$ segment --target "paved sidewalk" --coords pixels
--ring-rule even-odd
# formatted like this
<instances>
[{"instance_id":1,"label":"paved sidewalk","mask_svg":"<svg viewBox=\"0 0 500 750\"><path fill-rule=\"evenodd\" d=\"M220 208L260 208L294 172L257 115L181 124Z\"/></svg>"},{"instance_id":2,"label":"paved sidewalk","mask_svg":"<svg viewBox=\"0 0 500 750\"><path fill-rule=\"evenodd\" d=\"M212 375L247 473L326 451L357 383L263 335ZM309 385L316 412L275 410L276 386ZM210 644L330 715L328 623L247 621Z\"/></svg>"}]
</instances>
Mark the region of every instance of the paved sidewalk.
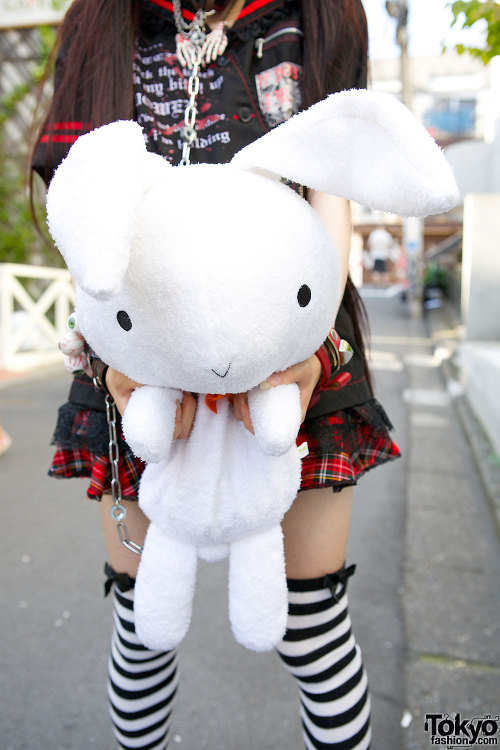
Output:
<instances>
[{"instance_id":1,"label":"paved sidewalk","mask_svg":"<svg viewBox=\"0 0 500 750\"><path fill-rule=\"evenodd\" d=\"M454 332L439 311L433 311L430 323L411 319L397 296L367 297L373 336L373 371L379 396L396 427L395 436L403 451L403 458L364 477L357 489L348 559L359 567L349 587L353 624L364 654L372 690L374 735L372 750L418 750L433 746L425 726L425 713L461 714L463 720L500 712L499 628L500 558L497 530L482 476L489 449L483 441L474 453L459 415L467 413L453 382L456 376L438 351L453 344ZM0 654L0 747L4 750L112 750L114 746L105 707L105 675L110 626L110 602L101 600L103 549L96 504L83 501L85 481L57 482L44 476L52 450L48 444L57 408L70 388L68 378L62 371L9 382L5 376L0 384L0 419L14 439L12 449L0 459L4 575L0 584L4 633ZM303 747L297 717L295 688L274 654L254 655L234 643L227 624L225 564L201 564L193 625L182 649L182 676L172 748L223 750L299 750Z\"/></svg>"},{"instance_id":2,"label":"paved sidewalk","mask_svg":"<svg viewBox=\"0 0 500 750\"><path fill-rule=\"evenodd\" d=\"M500 710L500 558L498 530L494 509L498 457L494 460L488 443L462 395L458 371L454 365L454 353L459 332L454 318L444 309L427 312L426 329L431 339L413 347L406 357L410 386L403 396L409 405L410 443L404 596L408 653L406 668L407 705L412 721L406 735L406 750L419 750L433 746L431 731L440 740L449 729L448 716L470 720L492 715L496 727ZM453 746L463 746L468 735L463 733L449 740ZM437 714L428 724L429 732L425 731L425 714ZM500 733L494 732L496 742L500 745Z\"/></svg>"}]
</instances>

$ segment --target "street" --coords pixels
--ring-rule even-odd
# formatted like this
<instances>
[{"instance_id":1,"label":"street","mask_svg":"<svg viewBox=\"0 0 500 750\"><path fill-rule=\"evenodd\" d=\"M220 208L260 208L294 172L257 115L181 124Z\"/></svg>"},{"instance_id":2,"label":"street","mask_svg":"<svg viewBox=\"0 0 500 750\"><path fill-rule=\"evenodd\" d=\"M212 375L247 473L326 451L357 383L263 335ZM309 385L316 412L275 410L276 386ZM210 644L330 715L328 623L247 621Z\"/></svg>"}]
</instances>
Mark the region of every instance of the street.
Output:
<instances>
[{"instance_id":1,"label":"street","mask_svg":"<svg viewBox=\"0 0 500 750\"><path fill-rule=\"evenodd\" d=\"M499 713L500 615L500 559L497 530L449 393L438 366L424 321L412 319L398 295L365 296L371 324L373 372L377 395L395 426L394 435L404 457L363 477L356 492L347 563L357 563L357 572L349 586L353 626L363 652L372 692L373 750L418 750L431 746L424 725L425 712L442 711L470 718ZM115 747L107 714L105 687L111 605L102 595L104 552L97 507L85 498L85 480L56 481L45 476L52 450L49 445L58 407L65 399L71 379L63 371L0 384L0 420L14 440L11 450L0 458L3 572L1 586L3 636L0 657L0 745L3 750L111 750ZM295 686L274 653L256 655L235 644L227 622L226 563L200 563L194 616L190 632L181 649L181 678L171 746L194 750L301 750L302 744Z\"/></svg>"}]
</instances>

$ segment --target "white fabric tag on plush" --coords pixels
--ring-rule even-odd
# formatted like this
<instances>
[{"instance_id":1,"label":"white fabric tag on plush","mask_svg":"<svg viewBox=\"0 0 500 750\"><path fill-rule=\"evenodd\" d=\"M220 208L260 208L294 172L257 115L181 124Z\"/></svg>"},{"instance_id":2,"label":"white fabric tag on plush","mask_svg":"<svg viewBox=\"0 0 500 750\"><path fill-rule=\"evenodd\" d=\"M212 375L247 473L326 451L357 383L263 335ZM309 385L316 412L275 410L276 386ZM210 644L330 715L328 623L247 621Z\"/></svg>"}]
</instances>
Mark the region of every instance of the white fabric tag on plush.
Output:
<instances>
[{"instance_id":1,"label":"white fabric tag on plush","mask_svg":"<svg viewBox=\"0 0 500 750\"><path fill-rule=\"evenodd\" d=\"M298 447L299 457L302 459L306 457L309 453L307 440L300 445Z\"/></svg>"}]
</instances>

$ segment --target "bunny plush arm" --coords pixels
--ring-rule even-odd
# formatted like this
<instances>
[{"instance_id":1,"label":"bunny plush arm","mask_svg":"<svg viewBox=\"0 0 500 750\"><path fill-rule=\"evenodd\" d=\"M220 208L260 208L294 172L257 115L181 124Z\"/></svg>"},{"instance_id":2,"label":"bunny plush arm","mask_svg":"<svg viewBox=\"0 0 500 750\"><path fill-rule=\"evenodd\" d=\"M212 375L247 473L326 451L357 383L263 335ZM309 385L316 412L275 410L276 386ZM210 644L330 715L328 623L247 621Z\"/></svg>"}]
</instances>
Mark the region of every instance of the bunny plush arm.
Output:
<instances>
[{"instance_id":1,"label":"bunny plush arm","mask_svg":"<svg viewBox=\"0 0 500 750\"><path fill-rule=\"evenodd\" d=\"M248 396L250 413L255 434L258 445L265 454L278 456L288 451L294 443L302 420L302 413L300 403L300 391L296 382L284 385L279 385L273 388L264 390L259 387L253 389Z\"/></svg>"},{"instance_id":2,"label":"bunny plush arm","mask_svg":"<svg viewBox=\"0 0 500 750\"><path fill-rule=\"evenodd\" d=\"M308 358L282 371L274 373L259 385L262 390L267 390L279 385L295 384L299 387L302 416L301 423L305 418L312 396L322 374L321 363L317 356L313 354ZM241 422L248 431L254 433L248 400L249 392L234 394L233 403L234 417Z\"/></svg>"},{"instance_id":3,"label":"bunny plush arm","mask_svg":"<svg viewBox=\"0 0 500 750\"><path fill-rule=\"evenodd\" d=\"M110 393L120 414L123 414L132 394L140 384L124 375L120 372L110 367L106 367L105 382L106 388ZM189 436L193 423L197 405L197 401L191 392L183 392L181 401L177 405L175 420L175 425L173 435L174 440L187 438Z\"/></svg>"},{"instance_id":4,"label":"bunny plush arm","mask_svg":"<svg viewBox=\"0 0 500 750\"><path fill-rule=\"evenodd\" d=\"M176 389L153 386L143 386L132 393L123 414L123 427L125 438L135 454L147 462L155 463L165 460L168 456L174 432L176 412L182 396L182 392Z\"/></svg>"}]
</instances>

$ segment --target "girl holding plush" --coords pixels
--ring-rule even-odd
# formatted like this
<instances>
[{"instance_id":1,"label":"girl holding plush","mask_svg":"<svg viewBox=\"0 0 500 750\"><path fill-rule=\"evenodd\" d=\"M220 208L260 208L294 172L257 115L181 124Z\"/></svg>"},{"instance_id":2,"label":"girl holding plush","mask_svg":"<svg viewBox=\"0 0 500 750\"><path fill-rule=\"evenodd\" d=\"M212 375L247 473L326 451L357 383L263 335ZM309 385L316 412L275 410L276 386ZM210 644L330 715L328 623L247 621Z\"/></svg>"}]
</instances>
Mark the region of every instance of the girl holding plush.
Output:
<instances>
[{"instance_id":1,"label":"girl holding plush","mask_svg":"<svg viewBox=\"0 0 500 750\"><path fill-rule=\"evenodd\" d=\"M148 149L177 165L189 153L190 162L227 163L238 150L300 110L334 92L366 85L367 31L361 0L327 0L312 7L306 0L192 0L74 0L60 31L60 44L55 71L55 94L33 157L33 167L47 183L78 135L117 119L134 119L143 127ZM389 436L390 423L372 393L362 339L363 308L348 275L350 217L348 201L305 188L304 195L328 226L341 256L345 291L334 328L353 348L353 357L343 365L334 331L317 354L285 371L273 374L262 387L295 382L300 386L303 420L298 441L308 443L309 454L302 462L301 490L283 522L289 601L289 629L277 649L287 669L296 679L301 694L304 741L307 748L367 749L370 743L370 700L360 652L352 633L347 605L346 584L355 567L344 566L354 484L366 470L399 456ZM116 740L121 748L167 748L177 683L177 653L152 652L141 644L134 631L134 583L139 557L120 543L113 520L105 397L107 390L121 413L137 384L94 358L94 381L86 375L76 375L67 403L61 407L54 437L57 448L49 473L56 477L89 476L88 497L99 500L109 557L106 590L114 589L115 611L108 690ZM148 523L137 504L137 489L143 466L119 435L119 476L130 538L142 545ZM181 440L189 435L197 407L195 396L186 392L178 409L174 438ZM186 131L185 112L190 100L187 85L198 49L201 58L194 127ZM252 431L246 394L234 394L235 416Z\"/></svg>"}]
</instances>

